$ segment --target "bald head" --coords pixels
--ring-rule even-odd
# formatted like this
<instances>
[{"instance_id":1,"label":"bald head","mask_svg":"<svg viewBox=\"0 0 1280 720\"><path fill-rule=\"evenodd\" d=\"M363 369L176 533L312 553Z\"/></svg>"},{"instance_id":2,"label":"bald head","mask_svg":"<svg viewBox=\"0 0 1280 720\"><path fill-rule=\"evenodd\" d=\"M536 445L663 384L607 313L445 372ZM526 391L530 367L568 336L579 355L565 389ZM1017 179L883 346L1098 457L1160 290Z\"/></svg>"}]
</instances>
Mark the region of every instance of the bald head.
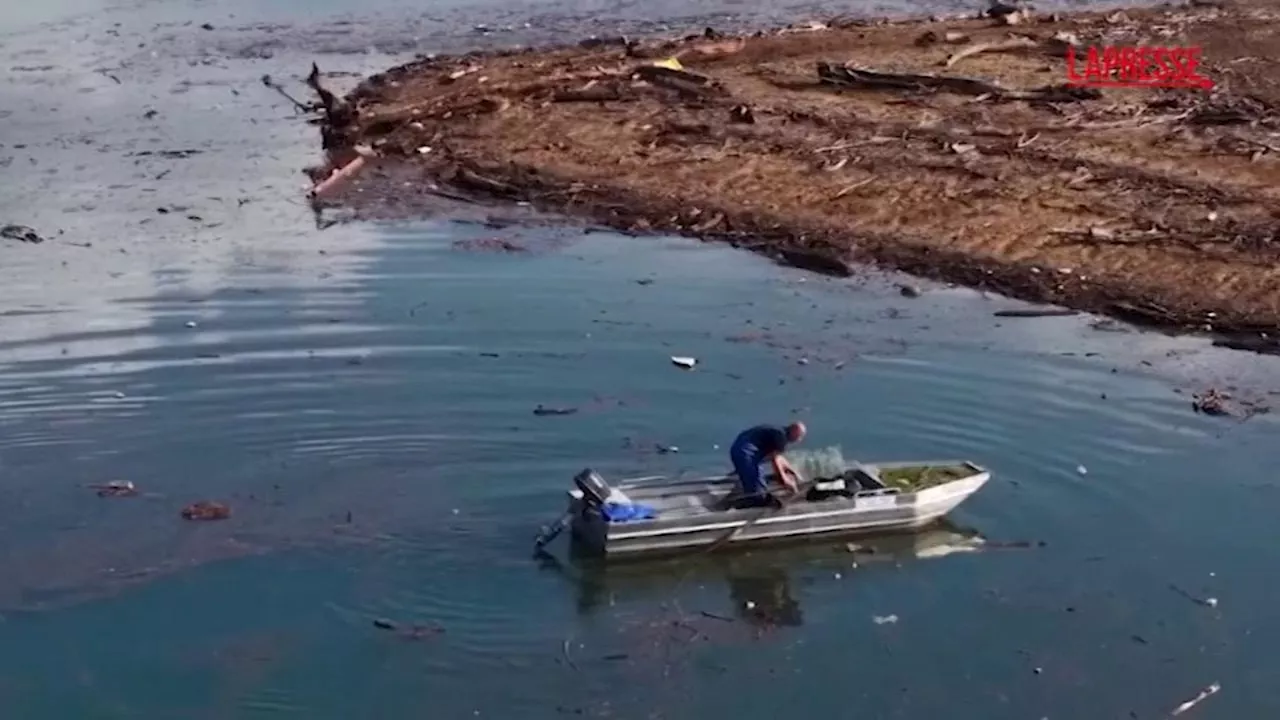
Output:
<instances>
[{"instance_id":1,"label":"bald head","mask_svg":"<svg viewBox=\"0 0 1280 720\"><path fill-rule=\"evenodd\" d=\"M789 443L796 443L801 441L807 433L807 429L804 423L799 421L788 424L785 429Z\"/></svg>"}]
</instances>

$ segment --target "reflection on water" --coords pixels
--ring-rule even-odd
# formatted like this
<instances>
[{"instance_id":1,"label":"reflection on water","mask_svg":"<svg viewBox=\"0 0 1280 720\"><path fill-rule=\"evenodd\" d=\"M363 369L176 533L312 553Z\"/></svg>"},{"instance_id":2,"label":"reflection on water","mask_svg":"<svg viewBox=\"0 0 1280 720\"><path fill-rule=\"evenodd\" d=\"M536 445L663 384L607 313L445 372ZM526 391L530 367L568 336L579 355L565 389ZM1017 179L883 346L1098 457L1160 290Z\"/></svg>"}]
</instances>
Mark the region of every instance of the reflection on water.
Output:
<instances>
[{"instance_id":1,"label":"reflection on water","mask_svg":"<svg viewBox=\"0 0 1280 720\"><path fill-rule=\"evenodd\" d=\"M958 525L953 520L944 519L918 532L858 536L855 541L825 539L722 549L713 553L697 552L651 559L631 558L604 560L571 545L567 565L545 550L536 554L541 568L558 573L577 588L577 607L582 614L605 612L619 603L643 601L657 602L676 596L686 584L707 589L724 587L736 615L745 622L761 627L802 626L804 617L792 579L798 574L804 577L856 575L860 567L884 564L899 566L909 562L983 550L989 544L978 531Z\"/></svg>"},{"instance_id":2,"label":"reflection on water","mask_svg":"<svg viewBox=\"0 0 1280 720\"><path fill-rule=\"evenodd\" d=\"M729 594L740 618L753 625L765 628L781 626L797 627L803 624L803 616L798 602L792 592L789 575L785 568L777 566L735 569L728 576Z\"/></svg>"}]
</instances>

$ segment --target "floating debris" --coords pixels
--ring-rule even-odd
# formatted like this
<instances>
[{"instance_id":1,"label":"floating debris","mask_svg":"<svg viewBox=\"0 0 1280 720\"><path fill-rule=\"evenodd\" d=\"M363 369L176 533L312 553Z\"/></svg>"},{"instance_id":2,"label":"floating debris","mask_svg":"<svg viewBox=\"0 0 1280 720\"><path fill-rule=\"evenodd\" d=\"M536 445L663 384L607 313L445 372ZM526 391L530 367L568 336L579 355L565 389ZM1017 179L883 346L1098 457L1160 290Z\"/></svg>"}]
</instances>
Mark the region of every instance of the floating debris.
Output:
<instances>
[{"instance_id":1,"label":"floating debris","mask_svg":"<svg viewBox=\"0 0 1280 720\"><path fill-rule=\"evenodd\" d=\"M27 243L32 244L38 244L44 242L44 238L37 233L34 229L23 225L10 224L0 227L0 237Z\"/></svg>"},{"instance_id":2,"label":"floating debris","mask_svg":"<svg viewBox=\"0 0 1280 720\"><path fill-rule=\"evenodd\" d=\"M692 357L672 356L670 359L673 364L684 369L693 369L697 363L697 359Z\"/></svg>"},{"instance_id":3,"label":"floating debris","mask_svg":"<svg viewBox=\"0 0 1280 720\"><path fill-rule=\"evenodd\" d=\"M527 252L528 248L513 241L495 237L468 239L455 241L451 246L456 250L513 253Z\"/></svg>"},{"instance_id":4,"label":"floating debris","mask_svg":"<svg viewBox=\"0 0 1280 720\"><path fill-rule=\"evenodd\" d=\"M394 632L398 637L409 640L417 640L439 635L444 633L444 629L438 625L430 624L414 624L403 627L394 621L387 618L377 618L372 621L373 626L379 629Z\"/></svg>"},{"instance_id":5,"label":"floating debris","mask_svg":"<svg viewBox=\"0 0 1280 720\"><path fill-rule=\"evenodd\" d=\"M1221 686L1219 682L1214 682L1202 690L1193 698L1182 703L1172 711L1171 717L1175 717L1186 712L1210 697L1220 692Z\"/></svg>"},{"instance_id":6,"label":"floating debris","mask_svg":"<svg viewBox=\"0 0 1280 720\"><path fill-rule=\"evenodd\" d=\"M1192 602L1205 607L1216 608L1218 604L1217 598L1211 597L1202 598L1194 595L1180 587L1174 584L1169 584L1170 589Z\"/></svg>"},{"instance_id":7,"label":"floating debris","mask_svg":"<svg viewBox=\"0 0 1280 720\"><path fill-rule=\"evenodd\" d=\"M231 517L231 511L229 507L222 503L211 501L198 501L183 508L181 512L182 517L188 520L203 521L223 520Z\"/></svg>"},{"instance_id":8,"label":"floating debris","mask_svg":"<svg viewBox=\"0 0 1280 720\"><path fill-rule=\"evenodd\" d=\"M104 484L92 485L90 487L96 490L99 497L130 497L138 495L135 485L131 481L123 480L114 480Z\"/></svg>"},{"instance_id":9,"label":"floating debris","mask_svg":"<svg viewBox=\"0 0 1280 720\"><path fill-rule=\"evenodd\" d=\"M1194 412L1214 416L1228 416L1232 414L1227 404L1231 396L1216 389L1211 388L1203 392L1193 395L1192 407Z\"/></svg>"},{"instance_id":10,"label":"floating debris","mask_svg":"<svg viewBox=\"0 0 1280 720\"><path fill-rule=\"evenodd\" d=\"M878 625L891 624L896 624L899 619L896 613L884 616L873 616L873 622Z\"/></svg>"},{"instance_id":11,"label":"floating debris","mask_svg":"<svg viewBox=\"0 0 1280 720\"><path fill-rule=\"evenodd\" d=\"M176 150L161 150L151 151L151 150L129 153L128 157L145 157L149 156L170 159L186 159L199 154L205 151L198 149L178 149Z\"/></svg>"},{"instance_id":12,"label":"floating debris","mask_svg":"<svg viewBox=\"0 0 1280 720\"><path fill-rule=\"evenodd\" d=\"M309 196L314 199L319 197L343 181L352 177L364 167L367 161L364 155L357 155L353 160L342 166L333 170L326 178L315 184L309 192Z\"/></svg>"},{"instance_id":13,"label":"floating debris","mask_svg":"<svg viewBox=\"0 0 1280 720\"><path fill-rule=\"evenodd\" d=\"M565 407L561 408L555 407L547 407L540 404L532 410L534 415L543 416L551 416L570 415L578 412L578 408L574 407Z\"/></svg>"}]
</instances>

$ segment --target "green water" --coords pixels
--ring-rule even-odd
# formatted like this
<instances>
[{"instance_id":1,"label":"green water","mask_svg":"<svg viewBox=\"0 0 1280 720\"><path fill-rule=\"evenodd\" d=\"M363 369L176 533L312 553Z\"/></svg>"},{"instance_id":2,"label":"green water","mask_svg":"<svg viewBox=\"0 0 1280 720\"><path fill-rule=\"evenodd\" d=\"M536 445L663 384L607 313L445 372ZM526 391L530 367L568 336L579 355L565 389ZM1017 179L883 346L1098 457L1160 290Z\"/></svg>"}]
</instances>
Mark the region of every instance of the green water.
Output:
<instances>
[{"instance_id":1,"label":"green water","mask_svg":"<svg viewBox=\"0 0 1280 720\"><path fill-rule=\"evenodd\" d=\"M434 717L597 715L677 718L854 712L875 717L1078 717L1155 716L1216 679L1226 687L1205 717L1254 716L1276 706L1273 597L1274 424L1264 415L1242 424L1195 416L1167 383L1137 361L1138 336L1091 332L1075 317L992 327L979 297L945 289L919 300L776 268L754 256L684 242L589 235L543 253L494 255L455 251L453 240L495 233L477 226L432 223L391 229L345 253L329 240L316 268L231 267L222 287L194 293L183 274L158 279L155 293L100 307L92 327L0 343L4 483L0 700L13 718ZM560 564L530 558L533 532L557 514L571 473L588 464L609 475L724 468L724 448L741 426L795 415L809 422L811 446L838 444L861 458L969 457L992 466L997 479L952 516L967 532L1045 546L914 559L937 536L867 558L839 543L713 559L593 569L554 545ZM218 524L184 524L177 509L200 497L229 501L235 516ZM99 498L83 485L119 478L136 482L142 498ZM414 640L372 626L375 617L442 630ZM580 407L574 416L534 416L537 404ZM1170 590L1170 583L1221 602L1205 608ZM669 355L698 356L695 372L673 368ZM765 330L775 346L735 337ZM746 605L772 613L763 630ZM1104 354L1062 357L1065 346ZM894 306L913 318L883 319Z\"/></svg>"}]
</instances>

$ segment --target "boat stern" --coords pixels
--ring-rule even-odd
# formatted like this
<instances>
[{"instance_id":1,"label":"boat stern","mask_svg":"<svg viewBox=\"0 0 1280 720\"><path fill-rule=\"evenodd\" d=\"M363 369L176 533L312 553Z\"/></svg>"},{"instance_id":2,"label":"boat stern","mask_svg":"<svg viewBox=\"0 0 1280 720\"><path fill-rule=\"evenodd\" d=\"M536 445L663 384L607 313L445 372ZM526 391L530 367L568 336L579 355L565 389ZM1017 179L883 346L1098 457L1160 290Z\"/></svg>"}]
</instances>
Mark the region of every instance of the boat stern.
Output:
<instances>
[{"instance_id":1,"label":"boat stern","mask_svg":"<svg viewBox=\"0 0 1280 720\"><path fill-rule=\"evenodd\" d=\"M571 538L578 545L594 554L604 554L607 546L608 532L608 524L599 511L593 511L582 490L575 488L568 491L568 505L567 512L571 518L570 525Z\"/></svg>"}]
</instances>

